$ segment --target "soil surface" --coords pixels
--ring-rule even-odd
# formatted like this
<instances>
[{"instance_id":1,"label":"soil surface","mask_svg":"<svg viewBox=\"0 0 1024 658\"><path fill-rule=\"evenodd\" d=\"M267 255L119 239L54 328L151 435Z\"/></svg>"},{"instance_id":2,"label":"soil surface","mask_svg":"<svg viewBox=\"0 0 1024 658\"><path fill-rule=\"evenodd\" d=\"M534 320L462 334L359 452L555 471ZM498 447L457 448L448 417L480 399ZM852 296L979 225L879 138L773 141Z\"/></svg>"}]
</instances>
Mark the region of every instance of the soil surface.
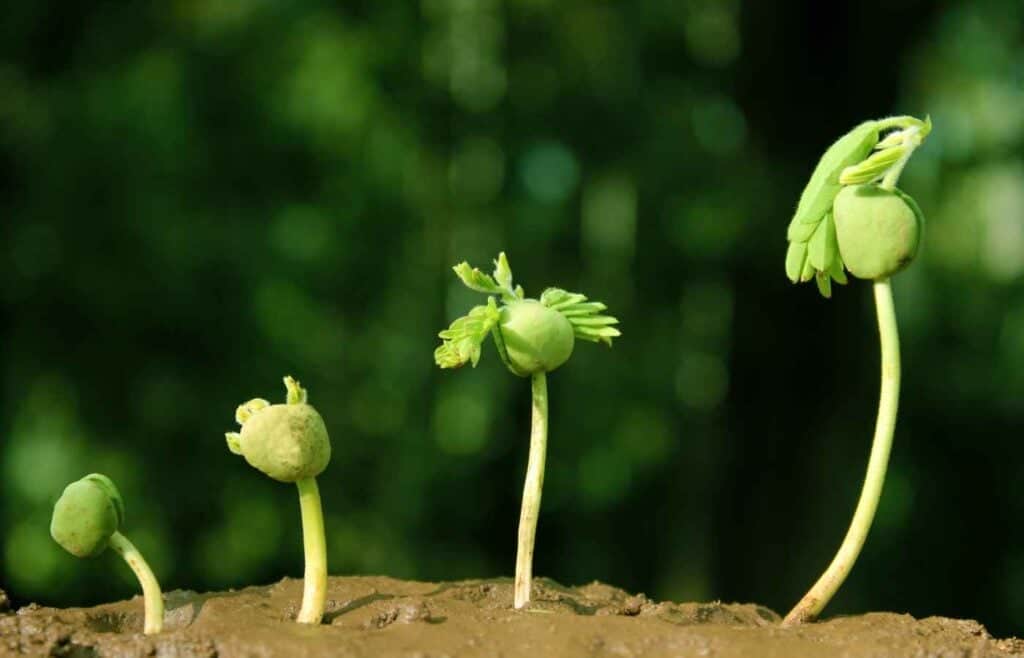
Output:
<instances>
[{"instance_id":1,"label":"soil surface","mask_svg":"<svg viewBox=\"0 0 1024 658\"><path fill-rule=\"evenodd\" d=\"M293 623L302 592L301 580L286 579L273 585L219 593L169 592L166 597L165 632L155 636L142 636L143 606L140 598L88 608L58 609L29 605L13 613L0 613L0 655L95 657L134 656L228 658L239 656L336 656L356 658L517 658L638 657L799 658L812 656L950 658L1024 656L1024 639L994 640L978 622L934 617L918 620L908 615L881 613L837 618L796 628L782 629L776 612L753 604L655 602L600 583L570 588L545 579L535 580L532 607L523 611L512 610L512 581L507 579L438 583L410 582L381 577L331 578L324 625L314 627Z\"/></svg>"}]
</instances>

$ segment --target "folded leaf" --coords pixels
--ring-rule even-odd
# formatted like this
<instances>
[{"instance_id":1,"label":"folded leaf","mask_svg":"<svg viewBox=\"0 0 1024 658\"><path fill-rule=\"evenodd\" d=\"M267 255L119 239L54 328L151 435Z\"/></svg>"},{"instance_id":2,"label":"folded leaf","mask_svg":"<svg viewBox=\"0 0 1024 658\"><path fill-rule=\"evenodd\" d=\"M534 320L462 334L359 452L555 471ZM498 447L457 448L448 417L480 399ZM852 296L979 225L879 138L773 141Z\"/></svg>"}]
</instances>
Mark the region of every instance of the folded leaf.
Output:
<instances>
[{"instance_id":1,"label":"folded leaf","mask_svg":"<svg viewBox=\"0 0 1024 658\"><path fill-rule=\"evenodd\" d=\"M473 268L465 261L452 268L463 283L470 289L488 294L502 294L502 289L495 281L492 277L482 272L478 268Z\"/></svg>"},{"instance_id":2,"label":"folded leaf","mask_svg":"<svg viewBox=\"0 0 1024 658\"><path fill-rule=\"evenodd\" d=\"M859 125L835 142L822 156L802 194L795 214L791 222L817 223L830 208L840 186L839 176L843 169L864 159L871 151L878 140L877 121L867 121Z\"/></svg>"},{"instance_id":3,"label":"folded leaf","mask_svg":"<svg viewBox=\"0 0 1024 658\"><path fill-rule=\"evenodd\" d=\"M495 269L493 275L494 279L500 287L511 292L513 291L512 274L505 252L500 252L497 259L494 261L495 265Z\"/></svg>"},{"instance_id":4,"label":"folded leaf","mask_svg":"<svg viewBox=\"0 0 1024 658\"><path fill-rule=\"evenodd\" d=\"M808 260L819 273L828 272L838 254L835 228L831 212L827 212L808 244Z\"/></svg>"}]
</instances>

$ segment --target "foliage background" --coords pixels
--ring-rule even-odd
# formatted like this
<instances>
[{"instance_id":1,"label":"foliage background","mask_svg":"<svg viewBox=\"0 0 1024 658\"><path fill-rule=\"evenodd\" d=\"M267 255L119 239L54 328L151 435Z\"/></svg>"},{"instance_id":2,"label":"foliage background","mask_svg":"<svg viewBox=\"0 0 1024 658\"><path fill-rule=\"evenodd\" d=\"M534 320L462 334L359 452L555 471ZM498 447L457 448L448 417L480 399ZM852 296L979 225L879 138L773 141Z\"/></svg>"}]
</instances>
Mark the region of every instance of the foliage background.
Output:
<instances>
[{"instance_id":1,"label":"foliage background","mask_svg":"<svg viewBox=\"0 0 1024 658\"><path fill-rule=\"evenodd\" d=\"M506 373L490 350L475 371L439 372L431 362L436 333L474 301L448 269L462 258L484 266L503 248L528 293L554 283L606 300L625 332L612 351L586 344L551 380L552 438L535 570L567 584L601 580L669 599L756 600L785 613L830 559L846 527L863 476L877 393L877 341L868 285L854 283L823 302L811 286L791 287L782 275L785 226L815 159L834 138L865 117L931 113L936 129L902 178L929 218L924 255L894 282L904 349L905 386L890 479L864 554L829 614L881 609L979 618L998 634L1020 633L1024 612L1024 460L1020 438L1024 410L1024 8L1018 0L741 3L735 0L315 2L168 3L24 2L8 7L0 28L0 491L0 583L19 603L86 604L134 594L130 572L106 558L83 564L60 552L47 535L49 509L65 483L93 470L111 474L127 496L129 534L151 560L166 589L238 587L302 573L296 496L229 455L223 441L237 403L254 396L283 397L280 376L292 372L308 386L332 433L335 459L322 478L332 571L438 580L511 574L518 504L527 446L529 387Z\"/></svg>"}]
</instances>

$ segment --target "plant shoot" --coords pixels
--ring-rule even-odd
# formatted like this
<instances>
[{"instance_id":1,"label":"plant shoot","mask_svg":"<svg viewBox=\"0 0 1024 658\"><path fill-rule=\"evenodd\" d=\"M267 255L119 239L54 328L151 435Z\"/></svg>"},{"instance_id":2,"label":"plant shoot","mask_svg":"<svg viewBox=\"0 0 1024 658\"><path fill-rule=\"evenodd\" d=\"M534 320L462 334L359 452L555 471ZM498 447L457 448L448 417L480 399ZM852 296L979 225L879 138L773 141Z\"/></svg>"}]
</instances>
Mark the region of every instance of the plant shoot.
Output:
<instances>
[{"instance_id":1,"label":"plant shoot","mask_svg":"<svg viewBox=\"0 0 1024 658\"><path fill-rule=\"evenodd\" d=\"M435 351L435 361L440 368L457 368L469 363L475 367L479 361L482 343L491 335L502 362L514 375L531 378L532 394L532 414L530 448L520 516L514 588L514 607L519 610L529 604L531 596L532 564L544 475L548 428L548 396L546 375L566 362L572 354L577 339L611 345L612 339L620 335L616 318L603 314L607 307L602 303L590 301L584 295L555 288L546 288L539 300L526 298L522 287L513 285L512 274L506 255L502 252L495 261L495 271L490 276L464 262L453 268L460 280L471 289L488 295L487 303L475 307L439 334L443 342Z\"/></svg>"},{"instance_id":2,"label":"plant shoot","mask_svg":"<svg viewBox=\"0 0 1024 658\"><path fill-rule=\"evenodd\" d=\"M119 530L124 521L124 503L119 491L112 481L104 475L93 473L69 484L55 504L50 529L51 536L57 543L74 556L83 558L98 556L110 547L122 557L138 578L143 591L145 616L144 621L144 634L154 634L162 632L164 609L161 589L150 567L136 548Z\"/></svg>"},{"instance_id":3,"label":"plant shoot","mask_svg":"<svg viewBox=\"0 0 1024 658\"><path fill-rule=\"evenodd\" d=\"M242 455L248 463L274 480L296 484L299 492L304 540L305 568L303 601L296 621L307 624L319 624L323 616L326 598L327 578L326 543L321 502L316 478L326 467L331 457L331 447L325 423L320 415L308 402L307 391L293 378L286 376L284 382L287 392L285 404L272 405L264 399L253 399L239 406L236 411L236 420L241 426L241 431L226 433L227 445L232 453Z\"/></svg>"},{"instance_id":4,"label":"plant shoot","mask_svg":"<svg viewBox=\"0 0 1024 658\"><path fill-rule=\"evenodd\" d=\"M899 341L890 277L907 266L916 255L923 232L923 215L914 200L894 186L907 162L931 130L931 121L902 116L862 123L832 145L821 158L802 195L788 229L787 275L793 283L814 279L822 296L831 297L831 282L847 283L845 272L873 282L881 348L881 386L879 407L867 473L851 525L833 561L807 594L782 621L785 626L815 620L848 576L866 539L880 499L894 434L898 404L900 374Z\"/></svg>"}]
</instances>

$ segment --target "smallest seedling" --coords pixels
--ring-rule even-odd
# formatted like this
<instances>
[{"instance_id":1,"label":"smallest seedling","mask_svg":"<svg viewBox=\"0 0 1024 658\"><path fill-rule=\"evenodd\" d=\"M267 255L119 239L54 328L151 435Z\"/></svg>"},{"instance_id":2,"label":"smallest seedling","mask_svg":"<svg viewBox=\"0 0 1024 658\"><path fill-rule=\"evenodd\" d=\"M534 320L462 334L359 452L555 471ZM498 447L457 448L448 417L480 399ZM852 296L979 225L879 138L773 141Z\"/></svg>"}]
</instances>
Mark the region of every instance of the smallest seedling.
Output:
<instances>
[{"instance_id":1,"label":"smallest seedling","mask_svg":"<svg viewBox=\"0 0 1024 658\"><path fill-rule=\"evenodd\" d=\"M119 530L124 521L124 503L118 489L106 475L93 473L67 486L55 505L50 530L52 538L67 551L77 557L94 557L100 555L109 546L122 556L139 580L143 590L145 610L144 634L156 634L162 630L164 610L161 588L152 571L138 550Z\"/></svg>"}]
</instances>

